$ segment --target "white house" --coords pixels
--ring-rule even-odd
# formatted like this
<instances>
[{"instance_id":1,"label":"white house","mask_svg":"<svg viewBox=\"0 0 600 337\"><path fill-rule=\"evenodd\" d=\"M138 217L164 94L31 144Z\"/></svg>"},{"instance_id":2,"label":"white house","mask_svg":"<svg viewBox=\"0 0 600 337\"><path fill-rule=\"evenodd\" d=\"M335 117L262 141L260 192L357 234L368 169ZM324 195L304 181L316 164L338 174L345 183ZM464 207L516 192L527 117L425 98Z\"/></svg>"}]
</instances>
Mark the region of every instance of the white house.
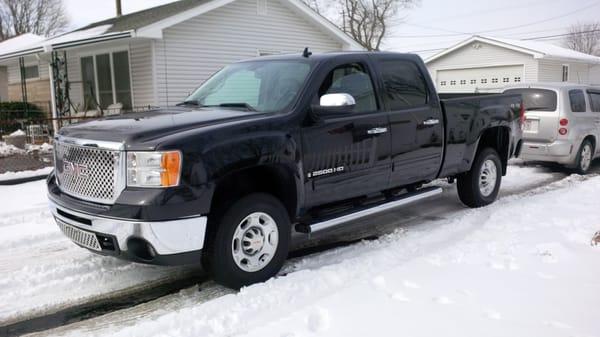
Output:
<instances>
[{"instance_id":1,"label":"white house","mask_svg":"<svg viewBox=\"0 0 600 337\"><path fill-rule=\"evenodd\" d=\"M200 84L220 68L237 60L277 53L301 53L306 45L316 52L362 49L359 44L324 18L313 11L299 0L182 0L161 6L105 20L41 42L34 49L28 48L5 53L0 50L0 65L8 68L9 86L20 87L20 69L18 60L23 57L25 66L38 66L39 78L48 77L51 84L52 93L47 96L59 110L59 115L67 110L82 112L121 104L126 109L134 107L171 105L181 101ZM70 104L57 102L67 87Z\"/></svg>"},{"instance_id":2,"label":"white house","mask_svg":"<svg viewBox=\"0 0 600 337\"><path fill-rule=\"evenodd\" d=\"M586 84L600 84L600 57L593 56L550 44L533 41L513 40L509 39L474 36L430 57L425 61L428 69L440 93L450 94L455 93L498 92L506 85L521 82L570 82Z\"/></svg>"},{"instance_id":3,"label":"white house","mask_svg":"<svg viewBox=\"0 0 600 337\"><path fill-rule=\"evenodd\" d=\"M25 50L30 47L38 45L44 38L35 34L28 33L0 42L0 54L6 54L21 50ZM8 67L0 65L0 102L9 100L9 88ZM28 81L34 81L40 77L40 73L35 73L35 68L26 69L24 74ZM15 100L20 100L21 96L17 96ZM20 76L20 73L14 75ZM49 88L48 84L45 85Z\"/></svg>"}]
</instances>

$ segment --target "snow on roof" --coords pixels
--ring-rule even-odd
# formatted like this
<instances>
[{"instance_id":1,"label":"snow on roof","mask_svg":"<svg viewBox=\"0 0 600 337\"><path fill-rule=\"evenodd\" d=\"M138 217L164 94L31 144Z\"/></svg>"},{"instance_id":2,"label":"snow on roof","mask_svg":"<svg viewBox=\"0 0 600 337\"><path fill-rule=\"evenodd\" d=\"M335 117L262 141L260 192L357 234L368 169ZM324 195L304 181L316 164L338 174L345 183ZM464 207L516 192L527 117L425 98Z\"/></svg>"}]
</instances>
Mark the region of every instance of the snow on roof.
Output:
<instances>
[{"instance_id":1,"label":"snow on roof","mask_svg":"<svg viewBox=\"0 0 600 337\"><path fill-rule=\"evenodd\" d=\"M536 52L544 54L545 57L564 59L569 59L587 61L596 63L600 63L600 57L595 56L583 53L570 49L548 43L538 42L538 41L510 39L490 37L485 37L485 38L516 46Z\"/></svg>"},{"instance_id":2,"label":"snow on roof","mask_svg":"<svg viewBox=\"0 0 600 337\"><path fill-rule=\"evenodd\" d=\"M536 58L544 58L575 61L600 64L600 57L595 56L583 53L570 49L551 44L536 41L511 39L482 36L473 36L428 58L425 63L428 63L467 45L475 41L483 42L529 54Z\"/></svg>"},{"instance_id":3,"label":"snow on roof","mask_svg":"<svg viewBox=\"0 0 600 337\"><path fill-rule=\"evenodd\" d=\"M91 28L82 30L77 30L67 33L48 39L43 42L43 45L53 45L58 44L87 39L100 36L106 33L113 25L107 24L108 25L95 26Z\"/></svg>"},{"instance_id":4,"label":"snow on roof","mask_svg":"<svg viewBox=\"0 0 600 337\"><path fill-rule=\"evenodd\" d=\"M26 33L1 42L0 43L0 54L9 54L18 51L27 49L34 48L39 45L39 43L45 39L44 37L30 33Z\"/></svg>"}]
</instances>

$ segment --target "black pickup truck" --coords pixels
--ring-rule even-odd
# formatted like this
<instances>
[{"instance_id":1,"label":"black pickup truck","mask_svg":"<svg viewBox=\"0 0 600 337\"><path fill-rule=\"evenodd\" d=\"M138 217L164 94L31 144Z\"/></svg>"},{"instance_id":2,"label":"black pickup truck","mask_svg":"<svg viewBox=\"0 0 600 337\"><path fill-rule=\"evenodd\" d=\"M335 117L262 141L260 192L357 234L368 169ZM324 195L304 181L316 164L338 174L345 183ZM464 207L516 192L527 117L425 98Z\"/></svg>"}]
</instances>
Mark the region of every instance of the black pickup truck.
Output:
<instances>
[{"instance_id":1,"label":"black pickup truck","mask_svg":"<svg viewBox=\"0 0 600 337\"><path fill-rule=\"evenodd\" d=\"M78 245L97 253L140 262L165 265L202 263L216 281L234 288L268 279L277 273L291 249L336 227L364 221L394 208L441 193L441 188L422 186L438 178L456 179L460 200L469 207L482 207L495 201L509 158L519 151L523 110L520 95L496 95L440 100L421 58L411 54L355 52L312 55L308 53L254 59L229 65L214 75L178 106L90 121L62 128L55 138L55 169L47 181L51 210L62 232Z\"/></svg>"}]
</instances>

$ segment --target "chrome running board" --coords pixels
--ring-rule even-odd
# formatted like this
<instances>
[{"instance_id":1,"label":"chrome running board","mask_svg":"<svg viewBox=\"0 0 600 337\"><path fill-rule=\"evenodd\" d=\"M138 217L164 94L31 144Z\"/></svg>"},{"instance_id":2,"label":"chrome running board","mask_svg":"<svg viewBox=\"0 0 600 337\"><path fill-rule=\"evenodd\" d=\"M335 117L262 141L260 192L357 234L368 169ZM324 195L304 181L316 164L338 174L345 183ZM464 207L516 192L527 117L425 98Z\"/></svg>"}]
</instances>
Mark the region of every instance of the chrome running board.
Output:
<instances>
[{"instance_id":1,"label":"chrome running board","mask_svg":"<svg viewBox=\"0 0 600 337\"><path fill-rule=\"evenodd\" d=\"M302 226L302 232L308 233L312 233L336 226L350 221L366 217L378 213L409 204L414 202L441 194L443 190L439 187L428 187L412 193L408 193L389 201L337 217L319 222L304 226Z\"/></svg>"}]
</instances>

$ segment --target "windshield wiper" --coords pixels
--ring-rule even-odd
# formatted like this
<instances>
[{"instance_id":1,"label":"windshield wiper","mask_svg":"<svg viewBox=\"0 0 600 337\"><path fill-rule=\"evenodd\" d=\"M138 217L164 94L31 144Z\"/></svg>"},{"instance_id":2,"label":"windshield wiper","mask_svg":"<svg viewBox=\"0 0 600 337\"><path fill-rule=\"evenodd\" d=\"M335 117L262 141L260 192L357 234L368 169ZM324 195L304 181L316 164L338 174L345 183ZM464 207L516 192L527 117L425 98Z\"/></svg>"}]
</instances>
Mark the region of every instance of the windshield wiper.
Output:
<instances>
[{"instance_id":1,"label":"windshield wiper","mask_svg":"<svg viewBox=\"0 0 600 337\"><path fill-rule=\"evenodd\" d=\"M528 111L541 110L545 110L549 111L554 110L549 107L545 107L541 106L543 107L531 107L524 109Z\"/></svg>"},{"instance_id":2,"label":"windshield wiper","mask_svg":"<svg viewBox=\"0 0 600 337\"><path fill-rule=\"evenodd\" d=\"M202 105L197 102L199 101L191 100L187 100L179 103L175 105L178 106L182 106L189 105L193 106L202 107Z\"/></svg>"},{"instance_id":3,"label":"windshield wiper","mask_svg":"<svg viewBox=\"0 0 600 337\"><path fill-rule=\"evenodd\" d=\"M226 107L239 108L243 108L249 111L257 111L256 109L247 103L243 102L238 102L240 103L222 103L217 106L222 107Z\"/></svg>"}]
</instances>

